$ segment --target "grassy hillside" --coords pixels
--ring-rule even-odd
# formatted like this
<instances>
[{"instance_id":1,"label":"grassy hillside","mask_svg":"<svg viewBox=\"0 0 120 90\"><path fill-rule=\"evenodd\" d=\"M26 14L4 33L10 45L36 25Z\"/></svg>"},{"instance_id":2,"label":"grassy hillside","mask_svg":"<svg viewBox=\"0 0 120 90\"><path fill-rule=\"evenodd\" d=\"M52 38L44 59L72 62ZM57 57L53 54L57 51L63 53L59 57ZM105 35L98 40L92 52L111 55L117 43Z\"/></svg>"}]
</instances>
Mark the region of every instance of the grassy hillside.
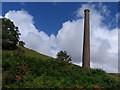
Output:
<instances>
[{"instance_id":1,"label":"grassy hillside","mask_svg":"<svg viewBox=\"0 0 120 90\"><path fill-rule=\"evenodd\" d=\"M40 54L32 50L26 48L20 47L19 48L19 49L13 51L3 50L3 57L2 55L3 60L2 64L3 68L2 67L3 73L3 88L101 88L120 88L120 83L117 79L112 76L107 75L103 70L99 69L92 69L86 70L80 67L81 66L73 65L73 64L62 61L57 60L53 58Z\"/></svg>"}]
</instances>

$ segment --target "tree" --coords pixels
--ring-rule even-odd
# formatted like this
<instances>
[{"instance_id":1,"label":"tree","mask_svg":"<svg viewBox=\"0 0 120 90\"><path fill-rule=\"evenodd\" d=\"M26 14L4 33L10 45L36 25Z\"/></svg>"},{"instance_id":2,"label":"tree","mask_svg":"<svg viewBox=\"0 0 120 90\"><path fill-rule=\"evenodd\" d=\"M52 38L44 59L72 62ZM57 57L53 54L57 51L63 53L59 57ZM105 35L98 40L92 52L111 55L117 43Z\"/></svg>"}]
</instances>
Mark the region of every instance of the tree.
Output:
<instances>
[{"instance_id":1,"label":"tree","mask_svg":"<svg viewBox=\"0 0 120 90\"><path fill-rule=\"evenodd\" d=\"M57 59L63 61L67 61L68 62L72 61L71 56L66 53L68 52L64 51L61 51L57 53Z\"/></svg>"},{"instance_id":2,"label":"tree","mask_svg":"<svg viewBox=\"0 0 120 90\"><path fill-rule=\"evenodd\" d=\"M2 49L11 49L9 50L16 49L17 48L17 44L18 44L20 37L19 39L19 35L21 35L19 32L18 27L15 26L13 22L9 19L3 18L1 18L0 21L2 21Z\"/></svg>"}]
</instances>

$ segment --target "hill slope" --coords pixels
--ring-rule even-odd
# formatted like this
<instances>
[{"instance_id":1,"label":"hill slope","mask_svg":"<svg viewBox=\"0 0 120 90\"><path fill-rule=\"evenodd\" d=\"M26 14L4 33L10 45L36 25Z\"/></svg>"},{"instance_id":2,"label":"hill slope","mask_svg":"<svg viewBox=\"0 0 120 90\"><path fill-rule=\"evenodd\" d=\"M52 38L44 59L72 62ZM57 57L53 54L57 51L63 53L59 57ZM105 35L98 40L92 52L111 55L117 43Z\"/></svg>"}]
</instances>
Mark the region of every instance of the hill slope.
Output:
<instances>
[{"instance_id":1,"label":"hill slope","mask_svg":"<svg viewBox=\"0 0 120 90\"><path fill-rule=\"evenodd\" d=\"M3 66L2 71L3 69L3 88L101 88L99 87L106 88L120 88L120 82L118 81L113 77L107 75L103 70L99 69L92 69L86 70L76 65L62 61L57 60L51 57L40 54L34 51L23 47L19 47L19 49L13 51L3 50L3 56L2 54L3 59L2 66Z\"/></svg>"}]
</instances>

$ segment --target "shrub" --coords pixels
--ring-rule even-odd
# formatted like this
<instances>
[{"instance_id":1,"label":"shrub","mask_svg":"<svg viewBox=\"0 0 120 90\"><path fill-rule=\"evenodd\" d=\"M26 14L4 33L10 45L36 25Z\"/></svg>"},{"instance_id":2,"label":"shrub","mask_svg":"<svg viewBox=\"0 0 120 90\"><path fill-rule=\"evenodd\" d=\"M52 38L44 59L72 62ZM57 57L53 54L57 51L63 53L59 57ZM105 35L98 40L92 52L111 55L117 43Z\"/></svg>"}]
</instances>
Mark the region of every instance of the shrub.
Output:
<instances>
[{"instance_id":1,"label":"shrub","mask_svg":"<svg viewBox=\"0 0 120 90\"><path fill-rule=\"evenodd\" d=\"M68 52L64 51L61 51L57 53L57 59L63 61L67 61L68 62L72 61L71 56L66 53Z\"/></svg>"}]
</instances>

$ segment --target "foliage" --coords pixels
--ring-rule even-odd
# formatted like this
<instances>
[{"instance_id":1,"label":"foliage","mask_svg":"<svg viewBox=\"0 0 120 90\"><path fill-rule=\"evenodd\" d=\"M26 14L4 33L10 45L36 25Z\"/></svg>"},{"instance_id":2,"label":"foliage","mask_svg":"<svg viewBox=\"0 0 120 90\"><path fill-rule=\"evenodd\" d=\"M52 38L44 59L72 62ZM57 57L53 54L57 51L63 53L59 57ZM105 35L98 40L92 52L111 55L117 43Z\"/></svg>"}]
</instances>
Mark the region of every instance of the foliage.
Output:
<instances>
[{"instance_id":1,"label":"foliage","mask_svg":"<svg viewBox=\"0 0 120 90\"><path fill-rule=\"evenodd\" d=\"M19 41L19 35L21 35L19 32L18 27L15 26L13 22L9 19L5 18L1 18L0 21L2 21L2 49L9 49L10 50L18 48L17 47L17 45Z\"/></svg>"},{"instance_id":2,"label":"foliage","mask_svg":"<svg viewBox=\"0 0 120 90\"><path fill-rule=\"evenodd\" d=\"M26 45L25 44L25 42L21 41L19 41L19 45L22 46Z\"/></svg>"},{"instance_id":3,"label":"foliage","mask_svg":"<svg viewBox=\"0 0 120 90\"><path fill-rule=\"evenodd\" d=\"M19 48L15 50L3 50L3 57L2 68L3 74L2 72L3 81L2 79L3 87L4 88L85 88L120 88L120 81L117 80L113 77L107 75L106 72L100 69L84 69L79 66L73 64L68 62L64 61L57 60L48 56L43 55L36 52L23 47L19 46Z\"/></svg>"},{"instance_id":4,"label":"foliage","mask_svg":"<svg viewBox=\"0 0 120 90\"><path fill-rule=\"evenodd\" d=\"M57 53L57 59L61 61L65 61L69 62L72 61L71 56L66 53L68 52L64 51L61 51Z\"/></svg>"}]
</instances>

